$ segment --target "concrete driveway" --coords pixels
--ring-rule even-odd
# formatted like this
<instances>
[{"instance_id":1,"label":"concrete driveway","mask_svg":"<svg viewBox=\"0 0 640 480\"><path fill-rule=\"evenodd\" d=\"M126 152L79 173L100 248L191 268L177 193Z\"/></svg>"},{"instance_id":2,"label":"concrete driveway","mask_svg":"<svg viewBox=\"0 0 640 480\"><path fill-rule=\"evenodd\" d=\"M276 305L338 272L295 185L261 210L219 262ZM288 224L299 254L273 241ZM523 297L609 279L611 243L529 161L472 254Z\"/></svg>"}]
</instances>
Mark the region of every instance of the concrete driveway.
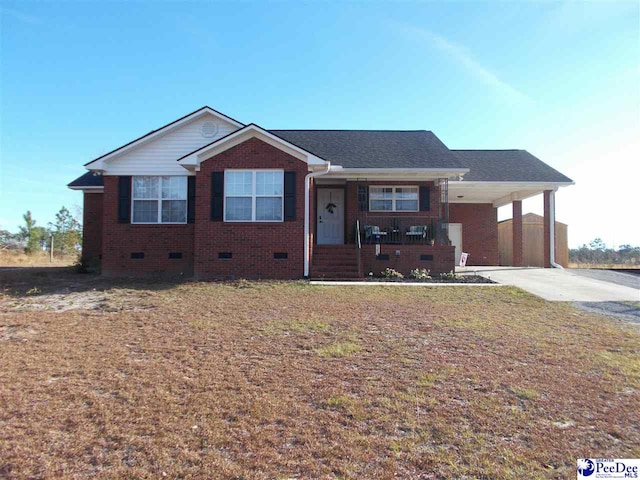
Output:
<instances>
[{"instance_id":1,"label":"concrete driveway","mask_svg":"<svg viewBox=\"0 0 640 480\"><path fill-rule=\"evenodd\" d=\"M470 266L462 268L456 268L456 273L476 273L502 284L516 286L550 301L593 302L640 302L640 289L573 273L569 270L549 269L530 267L479 267Z\"/></svg>"}]
</instances>

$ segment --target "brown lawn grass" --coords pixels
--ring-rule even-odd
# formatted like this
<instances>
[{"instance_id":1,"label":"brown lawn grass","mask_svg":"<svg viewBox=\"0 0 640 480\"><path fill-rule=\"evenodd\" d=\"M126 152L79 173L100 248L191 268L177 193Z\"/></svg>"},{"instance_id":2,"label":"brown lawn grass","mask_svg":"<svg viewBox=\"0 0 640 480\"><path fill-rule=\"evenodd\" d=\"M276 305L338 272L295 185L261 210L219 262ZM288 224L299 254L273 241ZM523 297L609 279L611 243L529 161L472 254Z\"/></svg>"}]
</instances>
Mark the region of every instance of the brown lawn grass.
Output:
<instances>
[{"instance_id":1,"label":"brown lawn grass","mask_svg":"<svg viewBox=\"0 0 640 480\"><path fill-rule=\"evenodd\" d=\"M320 287L300 282L155 284L127 281L109 283L100 277L75 275L60 269L0 273L0 478L229 478L244 479L283 478L574 478L576 459L584 456L636 458L640 456L640 336L638 330L617 321L579 311L567 304L549 303L513 288ZM50 311L61 307L56 290L87 298L92 310Z\"/></svg>"},{"instance_id":2,"label":"brown lawn grass","mask_svg":"<svg viewBox=\"0 0 640 480\"><path fill-rule=\"evenodd\" d=\"M53 261L52 263L48 252L37 252L28 255L21 251L16 251L0 250L0 267L5 266L18 266L23 267L32 266L62 266L71 265L76 262L78 255L70 255L62 256L58 254L54 254Z\"/></svg>"}]
</instances>

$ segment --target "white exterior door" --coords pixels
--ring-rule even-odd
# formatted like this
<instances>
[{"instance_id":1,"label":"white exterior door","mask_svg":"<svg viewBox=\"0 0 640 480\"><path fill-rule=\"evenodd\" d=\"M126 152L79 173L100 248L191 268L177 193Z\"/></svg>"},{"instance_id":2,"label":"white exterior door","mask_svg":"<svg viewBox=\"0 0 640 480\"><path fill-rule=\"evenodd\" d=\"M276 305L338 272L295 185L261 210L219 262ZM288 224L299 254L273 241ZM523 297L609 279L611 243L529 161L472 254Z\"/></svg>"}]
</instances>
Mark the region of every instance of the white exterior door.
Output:
<instances>
[{"instance_id":1,"label":"white exterior door","mask_svg":"<svg viewBox=\"0 0 640 480\"><path fill-rule=\"evenodd\" d=\"M455 266L458 266L459 264L462 251L462 223L449 223L449 237L453 246L455 247Z\"/></svg>"},{"instance_id":2,"label":"white exterior door","mask_svg":"<svg viewBox=\"0 0 640 480\"><path fill-rule=\"evenodd\" d=\"M317 244L344 244L344 221L345 217L344 204L344 189L322 188L317 188Z\"/></svg>"}]
</instances>

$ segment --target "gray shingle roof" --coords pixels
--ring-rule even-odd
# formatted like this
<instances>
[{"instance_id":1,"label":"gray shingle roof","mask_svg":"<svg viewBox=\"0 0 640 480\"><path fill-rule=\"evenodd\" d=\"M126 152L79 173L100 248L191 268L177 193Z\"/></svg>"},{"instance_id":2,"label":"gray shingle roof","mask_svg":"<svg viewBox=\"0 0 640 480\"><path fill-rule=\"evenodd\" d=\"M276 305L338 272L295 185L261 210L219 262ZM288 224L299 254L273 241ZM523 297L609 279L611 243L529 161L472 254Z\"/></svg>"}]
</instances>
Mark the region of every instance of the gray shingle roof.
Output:
<instances>
[{"instance_id":1,"label":"gray shingle roof","mask_svg":"<svg viewBox=\"0 0 640 480\"><path fill-rule=\"evenodd\" d=\"M94 187L103 186L103 176L99 174L95 174L92 172L87 172L74 180L68 184L68 187Z\"/></svg>"},{"instance_id":2,"label":"gray shingle roof","mask_svg":"<svg viewBox=\"0 0 640 480\"><path fill-rule=\"evenodd\" d=\"M431 131L335 130L270 130L273 134L318 156L344 168L467 168L471 169L463 178L467 181L573 182L572 180L543 162L525 150L449 150ZM68 187L103 186L102 176L87 172L69 184Z\"/></svg>"},{"instance_id":3,"label":"gray shingle roof","mask_svg":"<svg viewBox=\"0 0 640 480\"><path fill-rule=\"evenodd\" d=\"M460 160L461 164L471 169L468 173L463 176L465 181L503 181L542 182L572 182L572 180L548 165L530 153L524 150L451 150Z\"/></svg>"},{"instance_id":4,"label":"gray shingle roof","mask_svg":"<svg viewBox=\"0 0 640 480\"><path fill-rule=\"evenodd\" d=\"M344 168L463 168L460 162L438 138L430 131L334 130L270 130L271 133L320 157Z\"/></svg>"}]
</instances>

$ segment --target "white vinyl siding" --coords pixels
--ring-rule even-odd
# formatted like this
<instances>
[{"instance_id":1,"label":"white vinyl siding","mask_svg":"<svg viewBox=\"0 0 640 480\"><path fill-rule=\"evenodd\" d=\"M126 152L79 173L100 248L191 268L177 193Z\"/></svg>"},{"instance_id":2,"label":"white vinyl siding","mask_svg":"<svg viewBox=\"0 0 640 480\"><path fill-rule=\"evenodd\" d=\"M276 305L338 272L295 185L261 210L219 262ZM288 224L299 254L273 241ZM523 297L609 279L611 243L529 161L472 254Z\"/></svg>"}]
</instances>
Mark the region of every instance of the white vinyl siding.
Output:
<instances>
[{"instance_id":1,"label":"white vinyl siding","mask_svg":"<svg viewBox=\"0 0 640 480\"><path fill-rule=\"evenodd\" d=\"M151 140L106 162L106 175L174 175L183 176L188 174L184 168L176 161L181 157L230 133L237 130L235 126L206 113L190 122L175 129L157 138ZM218 127L215 135L207 137L203 136L203 125L213 123Z\"/></svg>"},{"instance_id":2,"label":"white vinyl siding","mask_svg":"<svg viewBox=\"0 0 640 480\"><path fill-rule=\"evenodd\" d=\"M159 223L164 224L182 224L187 222L187 176L133 176L132 181L132 223L139 224Z\"/></svg>"},{"instance_id":3,"label":"white vinyl siding","mask_svg":"<svg viewBox=\"0 0 640 480\"><path fill-rule=\"evenodd\" d=\"M369 189L369 210L373 212L403 212L401 211L415 212L419 211L419 188L416 186L371 186Z\"/></svg>"},{"instance_id":4,"label":"white vinyl siding","mask_svg":"<svg viewBox=\"0 0 640 480\"><path fill-rule=\"evenodd\" d=\"M229 222L282 222L284 217L284 171L280 170L225 170L224 196L224 221Z\"/></svg>"}]
</instances>

